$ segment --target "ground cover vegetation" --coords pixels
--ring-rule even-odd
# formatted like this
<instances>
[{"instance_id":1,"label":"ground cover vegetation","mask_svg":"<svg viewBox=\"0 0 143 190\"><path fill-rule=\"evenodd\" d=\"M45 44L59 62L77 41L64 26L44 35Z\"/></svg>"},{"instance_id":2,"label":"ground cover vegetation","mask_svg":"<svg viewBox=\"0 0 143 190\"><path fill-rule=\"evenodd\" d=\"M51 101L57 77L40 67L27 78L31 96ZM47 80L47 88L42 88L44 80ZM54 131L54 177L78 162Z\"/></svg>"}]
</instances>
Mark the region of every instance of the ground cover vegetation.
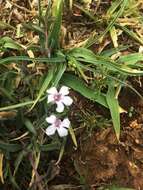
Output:
<instances>
[{"instance_id":1,"label":"ground cover vegetation","mask_svg":"<svg viewBox=\"0 0 143 190\"><path fill-rule=\"evenodd\" d=\"M143 117L143 92L142 87L143 63L143 0L116 0L112 1L104 0L27 0L22 1L16 0L0 0L0 7L0 87L0 179L1 183L0 188L4 189L24 189L39 190L48 189L52 190L77 189L120 190L143 190L143 131L142 127Z\"/></svg>"}]
</instances>

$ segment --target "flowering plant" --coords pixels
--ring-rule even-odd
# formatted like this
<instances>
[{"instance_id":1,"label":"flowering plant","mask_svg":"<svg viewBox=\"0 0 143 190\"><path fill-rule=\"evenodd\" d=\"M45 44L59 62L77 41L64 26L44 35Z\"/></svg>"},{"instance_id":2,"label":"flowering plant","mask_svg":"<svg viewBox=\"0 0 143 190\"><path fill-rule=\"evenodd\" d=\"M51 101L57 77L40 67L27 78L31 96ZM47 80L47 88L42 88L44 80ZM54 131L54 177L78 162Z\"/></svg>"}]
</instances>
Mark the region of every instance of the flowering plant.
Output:
<instances>
[{"instance_id":1,"label":"flowering plant","mask_svg":"<svg viewBox=\"0 0 143 190\"><path fill-rule=\"evenodd\" d=\"M71 97L66 95L70 94L69 93L69 88L65 86L62 86L60 90L59 89L59 93L56 88L57 87L51 87L51 88L47 90L48 95L49 93L48 98L48 103L52 102L53 103L57 105L56 111L60 113L64 111L64 105L69 106L71 105L73 101Z\"/></svg>"},{"instance_id":2,"label":"flowering plant","mask_svg":"<svg viewBox=\"0 0 143 190\"><path fill-rule=\"evenodd\" d=\"M61 138L62 137L67 136L68 132L68 130L67 130L70 126L70 122L68 118L65 118L63 121L55 116L56 115L51 115L51 116L46 118L46 121L51 124L46 130L46 134L49 136L55 134L56 130Z\"/></svg>"},{"instance_id":3,"label":"flowering plant","mask_svg":"<svg viewBox=\"0 0 143 190\"><path fill-rule=\"evenodd\" d=\"M72 98L69 95L68 97L69 92L69 88L65 86L62 86L59 91L55 88L57 87L51 87L51 88L47 90L48 96L48 101L46 102L50 103L50 102L57 105L56 111L59 113L63 112L65 107L66 106L70 106L73 102ZM68 129L70 126L70 122L68 118L66 118L62 120L54 114L52 114L52 115L46 118L47 123L51 124L46 130L46 134L49 136L54 135L56 131L57 131L60 137L63 137L68 135Z\"/></svg>"}]
</instances>

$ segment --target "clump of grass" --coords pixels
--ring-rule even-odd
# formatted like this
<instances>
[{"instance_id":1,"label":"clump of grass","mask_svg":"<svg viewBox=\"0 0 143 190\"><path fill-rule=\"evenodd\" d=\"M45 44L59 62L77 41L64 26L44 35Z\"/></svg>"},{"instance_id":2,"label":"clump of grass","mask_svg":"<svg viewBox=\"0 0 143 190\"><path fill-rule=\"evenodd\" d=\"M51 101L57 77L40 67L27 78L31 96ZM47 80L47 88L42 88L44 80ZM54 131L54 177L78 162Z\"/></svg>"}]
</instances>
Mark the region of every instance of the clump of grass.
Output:
<instances>
[{"instance_id":1,"label":"clump of grass","mask_svg":"<svg viewBox=\"0 0 143 190\"><path fill-rule=\"evenodd\" d=\"M132 87L127 84L128 76L143 76L143 69L140 63L143 59L143 54L136 52L122 56L122 52L128 50L130 46L118 45L118 40L120 33L125 33L140 45L142 45L142 39L132 28L132 32L127 26L123 26L123 23L127 21L127 17L130 18L135 15L129 14L130 4L127 0L114 1L101 20L94 15L89 9L81 8L70 0L70 7L75 6L93 21L98 19L98 25L103 20L107 28L99 34L97 34L93 26L93 32L80 46L67 48L66 46L61 47L60 38L61 35L62 19L65 2L62 0L49 1L47 8L41 7L41 1L39 0L38 8L39 10L36 20L32 23L23 23L23 30L30 31L36 35L38 40L37 44L31 43L23 44L5 35L6 36L0 38L1 52L2 57L0 60L0 107L1 125L5 127L0 128L1 139L0 144L0 179L3 184L7 178L17 190L21 188L16 181L16 176L20 166L25 158L28 158L31 169L31 180L29 180L27 187L30 187L39 180L38 167L41 155L44 152L59 151L58 163L61 160L66 142L67 137L61 140L56 135L49 139L43 131L46 127L45 119L47 114L53 112L47 105L47 97L45 93L47 89L53 86L57 87L61 85L65 85L92 101L96 102L109 109L118 141L120 134L120 114L126 111L119 106L118 96L121 91L122 87L127 86L132 89L137 93ZM112 38L113 46L105 50L101 47L101 51L97 53L91 50L92 45L96 44L101 45L105 38ZM71 129L70 134L75 146L77 145L74 130ZM135 21L140 25L140 15L138 11ZM14 162L11 166L10 161L15 158ZM136 2L133 1L136 10L137 8ZM38 188L43 188L43 184L40 184Z\"/></svg>"}]
</instances>

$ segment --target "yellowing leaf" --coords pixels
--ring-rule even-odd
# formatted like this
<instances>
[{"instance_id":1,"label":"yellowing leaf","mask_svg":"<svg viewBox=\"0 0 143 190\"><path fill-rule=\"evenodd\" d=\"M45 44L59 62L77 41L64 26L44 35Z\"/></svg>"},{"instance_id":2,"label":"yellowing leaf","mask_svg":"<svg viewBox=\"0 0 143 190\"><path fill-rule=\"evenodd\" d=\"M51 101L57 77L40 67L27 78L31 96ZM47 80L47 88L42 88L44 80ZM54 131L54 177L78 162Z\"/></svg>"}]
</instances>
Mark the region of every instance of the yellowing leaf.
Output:
<instances>
[{"instance_id":1,"label":"yellowing leaf","mask_svg":"<svg viewBox=\"0 0 143 190\"><path fill-rule=\"evenodd\" d=\"M3 173L3 155L4 157L3 153L0 153L0 179L3 184L4 184Z\"/></svg>"},{"instance_id":2,"label":"yellowing leaf","mask_svg":"<svg viewBox=\"0 0 143 190\"><path fill-rule=\"evenodd\" d=\"M69 132L71 136L73 142L75 146L76 147L77 147L77 143L76 138L74 131L72 127L70 127L69 130Z\"/></svg>"},{"instance_id":3,"label":"yellowing leaf","mask_svg":"<svg viewBox=\"0 0 143 190\"><path fill-rule=\"evenodd\" d=\"M115 27L113 26L110 30L110 35L115 48L118 47L118 40L117 31Z\"/></svg>"}]
</instances>

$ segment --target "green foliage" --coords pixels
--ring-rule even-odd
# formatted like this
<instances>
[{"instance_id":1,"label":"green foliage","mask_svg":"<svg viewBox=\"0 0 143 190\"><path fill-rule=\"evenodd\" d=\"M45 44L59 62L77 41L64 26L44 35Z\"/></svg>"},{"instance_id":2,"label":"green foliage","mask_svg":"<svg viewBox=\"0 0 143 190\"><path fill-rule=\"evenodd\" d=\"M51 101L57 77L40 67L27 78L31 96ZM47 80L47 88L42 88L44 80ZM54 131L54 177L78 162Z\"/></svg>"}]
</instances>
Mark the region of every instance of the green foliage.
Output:
<instances>
[{"instance_id":1,"label":"green foliage","mask_svg":"<svg viewBox=\"0 0 143 190\"><path fill-rule=\"evenodd\" d=\"M51 49L55 49L59 48L59 39L61 27L62 21L62 12L63 4L63 0L55 0L54 3L53 13L55 20L49 35L48 44L48 45Z\"/></svg>"},{"instance_id":2,"label":"green foliage","mask_svg":"<svg viewBox=\"0 0 143 190\"><path fill-rule=\"evenodd\" d=\"M118 141L120 137L120 114L119 107L119 103L116 97L116 92L113 86L111 85L109 85L108 90L106 97L107 103L109 107L111 114L112 119L115 131Z\"/></svg>"},{"instance_id":3,"label":"green foliage","mask_svg":"<svg viewBox=\"0 0 143 190\"><path fill-rule=\"evenodd\" d=\"M93 32L93 34L88 40L85 45L85 47L89 47L105 36L114 25L119 17L122 15L125 8L127 4L128 0L119 0L121 1L116 0L109 9L107 13L107 18L111 20L110 21L103 33L101 33L97 38L94 34ZM117 7L120 10L116 11Z\"/></svg>"},{"instance_id":4,"label":"green foliage","mask_svg":"<svg viewBox=\"0 0 143 190\"><path fill-rule=\"evenodd\" d=\"M102 105L106 107L107 109L108 107L106 100L106 95L102 93L98 90L91 89L88 87L86 85L84 81L73 75L69 74L64 74L61 83L67 86L68 86L78 92L85 97L93 101L97 102Z\"/></svg>"},{"instance_id":5,"label":"green foliage","mask_svg":"<svg viewBox=\"0 0 143 190\"><path fill-rule=\"evenodd\" d=\"M5 49L9 48L10 49L21 50L22 48L22 46L18 43L14 41L14 40L9 37L2 37L0 40L0 44L1 48Z\"/></svg>"},{"instance_id":6,"label":"green foliage","mask_svg":"<svg viewBox=\"0 0 143 190\"><path fill-rule=\"evenodd\" d=\"M121 25L118 20L122 15L127 14L128 0L114 1L111 5L106 14L104 19L106 27L99 35L95 35L95 30L87 39L83 46L70 48L61 47L60 42L64 1L62 0L55 0L53 4L50 1L45 11L43 11L39 0L39 13L34 23L22 23L25 30L31 31L37 35L39 40L35 47L32 43L24 45L13 39L7 36L0 38L0 49L1 53L0 64L0 113L5 111L11 114L17 110L17 115L10 120L6 117L0 119L5 126L14 125L15 129L0 128L2 140L0 140L0 149L3 154L7 164L7 170L4 170L5 178L9 176L11 182L16 189L20 189L16 182L16 175L24 159L29 159L29 154L35 158L32 161L36 163L38 169L38 156L43 152L60 151L58 162L61 160L65 150L66 138L62 141L56 137L50 138L44 136L44 131L46 126L45 119L45 112L52 113L51 109L47 108L46 99L46 91L49 87L62 85L66 85L86 98L103 106L110 111L115 132L118 140L120 137L120 113L126 111L119 106L118 95L124 86L129 86L127 83L128 76L143 76L143 67L141 63L143 60L143 55L140 53L134 53L126 55L121 54L116 58L111 57L117 54L129 49L130 45L125 46L123 45L117 47L109 48L97 54L89 48L96 43L102 42L106 35L114 29L119 28L138 43L143 44L142 40L136 33ZM90 11L76 5L82 12L96 23L97 19ZM14 171L12 174L9 162L13 153L17 154L14 164ZM77 146L76 136L72 127L69 132L76 148ZM0 22L3 28L10 28L14 29L11 25ZM125 188L110 187L109 190L124 190ZM38 68L44 65L44 71L38 73ZM28 56L31 50L34 56Z\"/></svg>"}]
</instances>

